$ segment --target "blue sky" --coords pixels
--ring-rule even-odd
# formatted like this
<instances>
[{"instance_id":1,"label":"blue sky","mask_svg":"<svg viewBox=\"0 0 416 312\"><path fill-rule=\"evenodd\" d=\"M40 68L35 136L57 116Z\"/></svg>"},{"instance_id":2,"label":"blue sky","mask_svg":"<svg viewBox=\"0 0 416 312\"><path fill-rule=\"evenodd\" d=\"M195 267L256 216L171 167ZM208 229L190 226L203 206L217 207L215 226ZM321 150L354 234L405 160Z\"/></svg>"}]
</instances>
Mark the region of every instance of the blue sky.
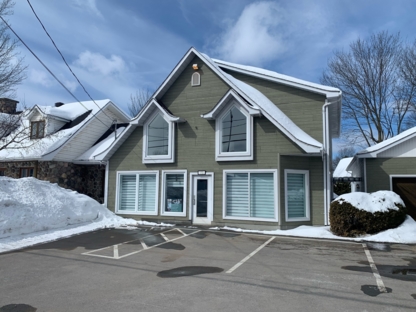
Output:
<instances>
[{"instance_id":1,"label":"blue sky","mask_svg":"<svg viewBox=\"0 0 416 312\"><path fill-rule=\"evenodd\" d=\"M156 89L191 46L211 56L222 60L261 67L309 81L318 82L329 58L335 49L347 49L350 42L360 37L364 38L375 32L386 30L392 33L400 32L403 38L410 41L415 39L416 20L414 16L416 9L416 0L364 0L360 1L342 0L299 0L277 1L221 0L69 0L65 1L49 0L30 0L33 7L72 68L93 98L98 100L108 98L125 110L131 94L142 88ZM38 22L25 0L18 0L9 21L14 29L25 42L80 100L89 100L87 96L72 76ZM22 45L19 49L28 66L27 79L19 87L15 98L29 107L35 104L52 105L56 102L73 102L74 100L49 74Z\"/></svg>"}]
</instances>

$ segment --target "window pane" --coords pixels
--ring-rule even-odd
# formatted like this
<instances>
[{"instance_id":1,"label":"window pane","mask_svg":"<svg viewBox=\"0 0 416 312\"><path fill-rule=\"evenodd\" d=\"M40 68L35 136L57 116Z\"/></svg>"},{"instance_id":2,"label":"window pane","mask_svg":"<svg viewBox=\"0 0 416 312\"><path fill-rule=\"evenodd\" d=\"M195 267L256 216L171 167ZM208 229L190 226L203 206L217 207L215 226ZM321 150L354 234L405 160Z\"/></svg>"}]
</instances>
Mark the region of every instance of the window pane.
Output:
<instances>
[{"instance_id":1,"label":"window pane","mask_svg":"<svg viewBox=\"0 0 416 312\"><path fill-rule=\"evenodd\" d=\"M286 197L287 195L288 214L288 218L302 218L306 217L306 201L305 178L305 174L287 173L287 192Z\"/></svg>"},{"instance_id":2,"label":"window pane","mask_svg":"<svg viewBox=\"0 0 416 312\"><path fill-rule=\"evenodd\" d=\"M43 138L44 136L44 131L45 123L43 122L39 122L38 125L38 138Z\"/></svg>"},{"instance_id":3,"label":"window pane","mask_svg":"<svg viewBox=\"0 0 416 312\"><path fill-rule=\"evenodd\" d=\"M168 155L169 131L168 123L164 120L162 116L159 115L148 125L147 138L148 143L147 148L147 155Z\"/></svg>"},{"instance_id":4,"label":"window pane","mask_svg":"<svg viewBox=\"0 0 416 312\"><path fill-rule=\"evenodd\" d=\"M38 123L33 122L35 123L31 123L31 138L37 138L37 131Z\"/></svg>"},{"instance_id":5,"label":"window pane","mask_svg":"<svg viewBox=\"0 0 416 312\"><path fill-rule=\"evenodd\" d=\"M246 130L247 120L246 116L242 113L234 106L226 115L222 120L222 152L243 152L247 151L246 142Z\"/></svg>"},{"instance_id":6,"label":"window pane","mask_svg":"<svg viewBox=\"0 0 416 312\"><path fill-rule=\"evenodd\" d=\"M208 207L207 203L208 203L207 199L208 195L208 180L206 179L198 179L197 182L197 192L196 199L197 213L197 217L207 217L207 213Z\"/></svg>"},{"instance_id":7,"label":"window pane","mask_svg":"<svg viewBox=\"0 0 416 312\"><path fill-rule=\"evenodd\" d=\"M5 170L4 169L0 169L0 176L5 176Z\"/></svg>"},{"instance_id":8,"label":"window pane","mask_svg":"<svg viewBox=\"0 0 416 312\"><path fill-rule=\"evenodd\" d=\"M165 203L165 212L183 212L184 192L184 174L166 174L165 183L165 191L166 189L165 198L166 202Z\"/></svg>"},{"instance_id":9,"label":"window pane","mask_svg":"<svg viewBox=\"0 0 416 312\"><path fill-rule=\"evenodd\" d=\"M139 183L138 206L138 211L155 211L156 203L156 175L152 174L147 175L145 174L140 174L139 179Z\"/></svg>"},{"instance_id":10,"label":"window pane","mask_svg":"<svg viewBox=\"0 0 416 312\"><path fill-rule=\"evenodd\" d=\"M133 211L135 210L136 188L136 175L121 175L120 178L120 193L119 210Z\"/></svg>"},{"instance_id":11,"label":"window pane","mask_svg":"<svg viewBox=\"0 0 416 312\"><path fill-rule=\"evenodd\" d=\"M251 217L266 218L275 218L274 211L274 186L273 173L250 173L250 203Z\"/></svg>"},{"instance_id":12,"label":"window pane","mask_svg":"<svg viewBox=\"0 0 416 312\"><path fill-rule=\"evenodd\" d=\"M248 194L249 188L248 173L228 173L226 179L226 185L227 189L226 194L226 216L243 217L250 217L249 208L249 198Z\"/></svg>"}]
</instances>

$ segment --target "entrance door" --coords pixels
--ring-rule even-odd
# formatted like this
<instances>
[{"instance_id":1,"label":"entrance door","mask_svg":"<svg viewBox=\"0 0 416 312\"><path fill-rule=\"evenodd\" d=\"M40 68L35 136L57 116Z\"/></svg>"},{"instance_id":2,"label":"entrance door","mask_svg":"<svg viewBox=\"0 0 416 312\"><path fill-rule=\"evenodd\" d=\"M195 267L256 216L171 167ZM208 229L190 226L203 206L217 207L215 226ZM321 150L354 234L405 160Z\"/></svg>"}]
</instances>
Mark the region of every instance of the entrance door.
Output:
<instances>
[{"instance_id":1,"label":"entrance door","mask_svg":"<svg viewBox=\"0 0 416 312\"><path fill-rule=\"evenodd\" d=\"M192 188L191 203L193 224L211 224L213 217L213 178L211 174L201 175L191 174Z\"/></svg>"},{"instance_id":2,"label":"entrance door","mask_svg":"<svg viewBox=\"0 0 416 312\"><path fill-rule=\"evenodd\" d=\"M397 193L402 199L407 207L408 213L412 218L416 220L416 177L392 177L392 188L393 192Z\"/></svg>"}]
</instances>

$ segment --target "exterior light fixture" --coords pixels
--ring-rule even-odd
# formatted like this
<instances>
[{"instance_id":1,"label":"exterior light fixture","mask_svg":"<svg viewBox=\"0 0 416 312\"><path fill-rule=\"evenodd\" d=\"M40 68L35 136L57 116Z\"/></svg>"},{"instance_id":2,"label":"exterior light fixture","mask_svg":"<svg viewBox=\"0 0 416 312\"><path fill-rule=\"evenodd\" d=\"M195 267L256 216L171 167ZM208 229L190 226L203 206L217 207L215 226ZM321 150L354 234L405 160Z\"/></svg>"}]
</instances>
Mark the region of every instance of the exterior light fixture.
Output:
<instances>
[{"instance_id":1,"label":"exterior light fixture","mask_svg":"<svg viewBox=\"0 0 416 312\"><path fill-rule=\"evenodd\" d=\"M192 67L194 70L198 70L198 64L193 64Z\"/></svg>"},{"instance_id":2,"label":"exterior light fixture","mask_svg":"<svg viewBox=\"0 0 416 312\"><path fill-rule=\"evenodd\" d=\"M198 175L206 175L206 171L204 170L198 170Z\"/></svg>"}]
</instances>

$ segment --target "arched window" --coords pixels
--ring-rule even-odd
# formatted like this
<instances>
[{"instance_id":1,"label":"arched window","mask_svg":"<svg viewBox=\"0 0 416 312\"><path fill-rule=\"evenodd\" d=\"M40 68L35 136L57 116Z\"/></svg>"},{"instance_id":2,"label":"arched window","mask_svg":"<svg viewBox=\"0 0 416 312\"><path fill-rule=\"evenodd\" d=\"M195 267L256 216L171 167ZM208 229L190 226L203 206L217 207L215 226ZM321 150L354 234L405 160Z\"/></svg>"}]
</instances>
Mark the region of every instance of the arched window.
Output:
<instances>
[{"instance_id":1,"label":"arched window","mask_svg":"<svg viewBox=\"0 0 416 312\"><path fill-rule=\"evenodd\" d=\"M191 80L191 86L200 86L201 82L201 78L199 73L198 72L194 72L192 75Z\"/></svg>"},{"instance_id":2,"label":"arched window","mask_svg":"<svg viewBox=\"0 0 416 312\"><path fill-rule=\"evenodd\" d=\"M158 114L147 126L147 156L162 155L168 155L169 145L169 127L168 122L166 122L162 116Z\"/></svg>"}]
</instances>

